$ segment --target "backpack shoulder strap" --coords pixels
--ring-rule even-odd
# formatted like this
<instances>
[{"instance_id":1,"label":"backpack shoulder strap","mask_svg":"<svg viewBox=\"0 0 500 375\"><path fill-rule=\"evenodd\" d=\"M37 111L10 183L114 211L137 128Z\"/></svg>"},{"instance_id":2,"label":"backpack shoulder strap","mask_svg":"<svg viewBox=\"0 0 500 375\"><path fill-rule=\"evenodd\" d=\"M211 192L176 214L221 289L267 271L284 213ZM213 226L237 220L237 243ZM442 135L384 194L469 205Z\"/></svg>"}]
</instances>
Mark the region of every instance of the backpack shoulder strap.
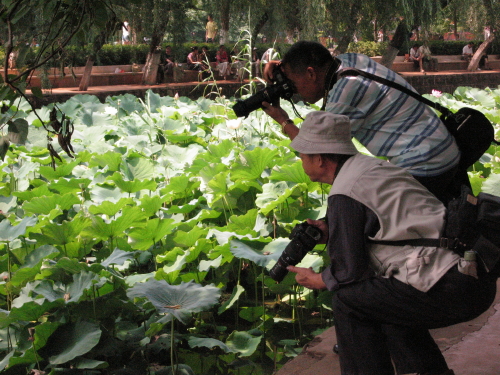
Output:
<instances>
[{"instance_id":1,"label":"backpack shoulder strap","mask_svg":"<svg viewBox=\"0 0 500 375\"><path fill-rule=\"evenodd\" d=\"M433 108L437 110L446 116L450 115L451 111L447 108L436 102L434 102L411 90L406 87L395 82L367 72L358 69L352 68L346 68L338 71L336 76L339 78L347 76L361 76L383 84L398 90Z\"/></svg>"}]
</instances>

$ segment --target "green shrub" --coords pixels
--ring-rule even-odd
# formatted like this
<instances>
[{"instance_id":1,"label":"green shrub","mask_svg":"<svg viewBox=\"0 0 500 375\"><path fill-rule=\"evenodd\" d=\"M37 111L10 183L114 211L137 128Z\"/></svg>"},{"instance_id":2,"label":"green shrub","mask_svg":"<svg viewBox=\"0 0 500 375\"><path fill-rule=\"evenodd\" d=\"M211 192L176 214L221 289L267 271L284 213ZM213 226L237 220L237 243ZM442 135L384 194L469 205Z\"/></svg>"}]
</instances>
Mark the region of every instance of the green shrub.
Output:
<instances>
[{"instance_id":1,"label":"green shrub","mask_svg":"<svg viewBox=\"0 0 500 375\"><path fill-rule=\"evenodd\" d=\"M354 43L350 43L348 47L347 52L360 53L371 57L376 56L382 56L385 51L387 47L388 42L382 42L382 43L371 41L362 41Z\"/></svg>"}]
</instances>

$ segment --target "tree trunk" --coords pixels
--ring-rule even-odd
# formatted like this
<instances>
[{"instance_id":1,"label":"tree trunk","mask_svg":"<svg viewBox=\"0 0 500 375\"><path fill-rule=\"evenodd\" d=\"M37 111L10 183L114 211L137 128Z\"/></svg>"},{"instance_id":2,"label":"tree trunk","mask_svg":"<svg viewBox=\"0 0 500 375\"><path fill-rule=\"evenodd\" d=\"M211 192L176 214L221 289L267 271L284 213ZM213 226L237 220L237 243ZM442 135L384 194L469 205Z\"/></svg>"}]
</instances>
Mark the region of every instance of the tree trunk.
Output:
<instances>
[{"instance_id":1,"label":"tree trunk","mask_svg":"<svg viewBox=\"0 0 500 375\"><path fill-rule=\"evenodd\" d=\"M398 53L405 43L408 38L408 29L403 19L398 25L392 40L388 46L383 56L382 57L381 64L385 66L390 69L391 69L393 63Z\"/></svg>"},{"instance_id":2,"label":"tree trunk","mask_svg":"<svg viewBox=\"0 0 500 375\"><path fill-rule=\"evenodd\" d=\"M87 91L88 87L90 83L91 76L91 72L94 64L94 59L92 56L88 56L83 75L80 82L79 87L79 91Z\"/></svg>"},{"instance_id":3,"label":"tree trunk","mask_svg":"<svg viewBox=\"0 0 500 375\"><path fill-rule=\"evenodd\" d=\"M142 80L142 84L149 85L153 85L157 83L157 76L159 65L161 53L161 41L162 41L166 31L166 24L161 24L156 27L152 34L149 51L146 61Z\"/></svg>"},{"instance_id":4,"label":"tree trunk","mask_svg":"<svg viewBox=\"0 0 500 375\"><path fill-rule=\"evenodd\" d=\"M361 13L360 15L361 7L361 0L355 0L350 6L349 19L347 23L347 26L334 52L337 54L344 53L347 51L349 44L353 39L359 22L361 18Z\"/></svg>"},{"instance_id":5,"label":"tree trunk","mask_svg":"<svg viewBox=\"0 0 500 375\"><path fill-rule=\"evenodd\" d=\"M224 44L228 43L229 39L228 37L229 35L229 29L230 7L230 0L226 0L222 3L221 10L221 21L220 40L220 44Z\"/></svg>"},{"instance_id":6,"label":"tree trunk","mask_svg":"<svg viewBox=\"0 0 500 375\"><path fill-rule=\"evenodd\" d=\"M108 38L112 35L121 27L121 23L117 22L116 16L117 15L113 14L108 21L104 30L99 33L95 38L93 42L92 50L88 57L83 75L79 85L79 91L87 91L88 87L90 83L91 76L91 72L98 53L106 42Z\"/></svg>"},{"instance_id":7,"label":"tree trunk","mask_svg":"<svg viewBox=\"0 0 500 375\"><path fill-rule=\"evenodd\" d=\"M494 34L492 34L480 45L474 54L467 68L467 71L476 71L478 67L481 57L494 40Z\"/></svg>"},{"instance_id":8,"label":"tree trunk","mask_svg":"<svg viewBox=\"0 0 500 375\"><path fill-rule=\"evenodd\" d=\"M268 12L264 12L254 27L252 33L251 37L252 45L255 45L257 40L257 36L269 19L269 15Z\"/></svg>"}]
</instances>

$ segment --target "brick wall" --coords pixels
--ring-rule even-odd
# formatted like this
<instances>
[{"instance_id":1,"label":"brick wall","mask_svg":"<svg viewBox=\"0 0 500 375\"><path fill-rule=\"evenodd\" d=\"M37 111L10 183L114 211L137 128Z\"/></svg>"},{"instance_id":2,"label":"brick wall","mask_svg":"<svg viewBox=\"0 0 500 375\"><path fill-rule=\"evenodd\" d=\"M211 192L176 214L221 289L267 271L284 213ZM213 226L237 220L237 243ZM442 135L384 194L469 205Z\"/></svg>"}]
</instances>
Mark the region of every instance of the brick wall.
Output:
<instances>
[{"instance_id":1,"label":"brick wall","mask_svg":"<svg viewBox=\"0 0 500 375\"><path fill-rule=\"evenodd\" d=\"M500 72L484 71L480 72L464 72L461 74L443 74L411 75L401 75L421 94L430 94L433 89L452 94L457 87L464 86L473 87L483 89L488 87L494 89L498 88L500 84Z\"/></svg>"}]
</instances>

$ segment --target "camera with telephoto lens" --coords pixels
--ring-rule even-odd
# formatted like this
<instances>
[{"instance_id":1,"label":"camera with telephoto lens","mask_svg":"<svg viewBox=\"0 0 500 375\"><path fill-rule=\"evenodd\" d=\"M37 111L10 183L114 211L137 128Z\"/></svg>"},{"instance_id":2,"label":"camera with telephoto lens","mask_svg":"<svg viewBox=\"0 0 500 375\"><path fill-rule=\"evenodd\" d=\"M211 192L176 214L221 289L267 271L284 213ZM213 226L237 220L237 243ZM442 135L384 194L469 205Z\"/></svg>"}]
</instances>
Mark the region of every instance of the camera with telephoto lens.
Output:
<instances>
[{"instance_id":1,"label":"camera with telephoto lens","mask_svg":"<svg viewBox=\"0 0 500 375\"><path fill-rule=\"evenodd\" d=\"M277 262L270 271L269 274L275 281L281 282L289 271L285 268L290 265L294 266L300 262L308 252L314 248L322 236L322 233L320 229L305 222L295 225L290 236L291 241L284 250Z\"/></svg>"},{"instance_id":2,"label":"camera with telephoto lens","mask_svg":"<svg viewBox=\"0 0 500 375\"><path fill-rule=\"evenodd\" d=\"M262 108L262 102L267 102L275 105L279 104L279 99L282 98L288 100L294 95L294 87L293 82L289 80L281 69L279 65L274 67L273 72L274 83L259 91L245 100L239 99L233 107L234 112L239 117L246 117L253 111Z\"/></svg>"}]
</instances>

